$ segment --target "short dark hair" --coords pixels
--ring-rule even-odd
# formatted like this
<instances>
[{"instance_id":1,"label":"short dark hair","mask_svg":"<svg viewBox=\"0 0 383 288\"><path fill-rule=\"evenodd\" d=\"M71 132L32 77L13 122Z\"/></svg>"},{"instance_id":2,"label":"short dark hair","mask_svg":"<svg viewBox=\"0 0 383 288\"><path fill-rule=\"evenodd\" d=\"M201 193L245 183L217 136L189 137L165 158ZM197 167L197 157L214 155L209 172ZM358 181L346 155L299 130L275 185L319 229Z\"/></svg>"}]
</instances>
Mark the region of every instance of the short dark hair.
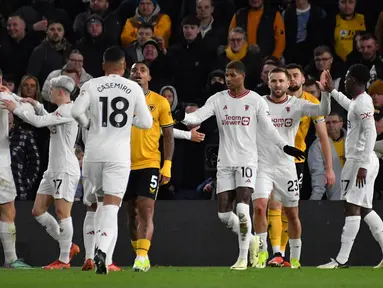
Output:
<instances>
[{"instance_id":1,"label":"short dark hair","mask_svg":"<svg viewBox=\"0 0 383 288\"><path fill-rule=\"evenodd\" d=\"M269 76L270 75L274 73L284 73L289 81L291 78L290 74L288 73L287 69L286 69L282 67L277 67L273 69L269 72Z\"/></svg>"},{"instance_id":2,"label":"short dark hair","mask_svg":"<svg viewBox=\"0 0 383 288\"><path fill-rule=\"evenodd\" d=\"M63 21L56 19L51 19L53 20L49 20L48 23L47 27L50 28L48 27L54 24L59 24L63 26L65 32L65 26L63 22Z\"/></svg>"},{"instance_id":3,"label":"short dark hair","mask_svg":"<svg viewBox=\"0 0 383 288\"><path fill-rule=\"evenodd\" d=\"M150 24L146 23L142 23L138 25L138 30L141 29L150 29L154 34L154 26Z\"/></svg>"},{"instance_id":4,"label":"short dark hair","mask_svg":"<svg viewBox=\"0 0 383 288\"><path fill-rule=\"evenodd\" d=\"M197 17L193 15L188 15L190 16L186 16L182 21L182 27L186 25L189 25L196 26L200 27L201 22L200 21Z\"/></svg>"},{"instance_id":5,"label":"short dark hair","mask_svg":"<svg viewBox=\"0 0 383 288\"><path fill-rule=\"evenodd\" d=\"M376 36L372 34L367 32L367 33L362 34L360 40L360 41L373 40L376 42L377 42L377 40Z\"/></svg>"},{"instance_id":6,"label":"short dark hair","mask_svg":"<svg viewBox=\"0 0 383 288\"><path fill-rule=\"evenodd\" d=\"M301 70L300 71L304 76L304 70L302 66L298 64L294 63L291 63L285 66L286 70L290 70L295 69Z\"/></svg>"},{"instance_id":7,"label":"short dark hair","mask_svg":"<svg viewBox=\"0 0 383 288\"><path fill-rule=\"evenodd\" d=\"M227 64L226 69L233 69L242 74L246 74L246 68L243 62L236 60L234 60Z\"/></svg>"},{"instance_id":8,"label":"short dark hair","mask_svg":"<svg viewBox=\"0 0 383 288\"><path fill-rule=\"evenodd\" d=\"M302 85L306 86L310 86L314 85L319 89L320 89L319 85L316 80L317 79L315 79L310 76L309 76L305 78L307 79L306 80L304 84Z\"/></svg>"},{"instance_id":9,"label":"short dark hair","mask_svg":"<svg viewBox=\"0 0 383 288\"><path fill-rule=\"evenodd\" d=\"M121 60L121 59L125 59L125 53L120 47L116 46L113 46L107 49L106 50L103 55L103 60L104 62L115 63Z\"/></svg>"},{"instance_id":10,"label":"short dark hair","mask_svg":"<svg viewBox=\"0 0 383 288\"><path fill-rule=\"evenodd\" d=\"M343 122L343 117L340 115L342 114L336 111L331 111L328 116L338 116L339 119L341 119L339 120Z\"/></svg>"},{"instance_id":11,"label":"short dark hair","mask_svg":"<svg viewBox=\"0 0 383 288\"><path fill-rule=\"evenodd\" d=\"M365 65L361 64L357 63L359 64L355 64L351 65L348 71L349 75L350 76L355 79L355 80L358 84L365 85L369 82L371 76L370 75L370 70Z\"/></svg>"},{"instance_id":12,"label":"short dark hair","mask_svg":"<svg viewBox=\"0 0 383 288\"><path fill-rule=\"evenodd\" d=\"M8 19L14 17L18 17L25 22L24 16L20 13L18 12L13 12L15 13L11 13L8 17Z\"/></svg>"},{"instance_id":13,"label":"short dark hair","mask_svg":"<svg viewBox=\"0 0 383 288\"><path fill-rule=\"evenodd\" d=\"M0 70L0 76L3 76L3 73L1 69Z\"/></svg>"},{"instance_id":14,"label":"short dark hair","mask_svg":"<svg viewBox=\"0 0 383 288\"><path fill-rule=\"evenodd\" d=\"M282 66L280 61L277 57L273 56L267 56L263 58L262 62L262 66L267 65L273 65L277 67L278 67Z\"/></svg>"},{"instance_id":15,"label":"short dark hair","mask_svg":"<svg viewBox=\"0 0 383 288\"><path fill-rule=\"evenodd\" d=\"M333 55L333 54L330 47L329 47L325 45L323 45L316 47L314 50L314 57L319 56L325 53L329 53L329 54Z\"/></svg>"}]
</instances>

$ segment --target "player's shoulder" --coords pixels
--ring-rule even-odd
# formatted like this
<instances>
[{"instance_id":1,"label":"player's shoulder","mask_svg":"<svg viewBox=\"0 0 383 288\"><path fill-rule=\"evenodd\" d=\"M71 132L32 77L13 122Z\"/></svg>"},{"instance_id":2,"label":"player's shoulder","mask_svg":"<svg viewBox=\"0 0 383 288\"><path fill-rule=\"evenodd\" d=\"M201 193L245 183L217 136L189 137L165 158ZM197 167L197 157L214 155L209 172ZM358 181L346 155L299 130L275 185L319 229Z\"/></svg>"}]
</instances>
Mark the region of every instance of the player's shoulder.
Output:
<instances>
[{"instance_id":1,"label":"player's shoulder","mask_svg":"<svg viewBox=\"0 0 383 288\"><path fill-rule=\"evenodd\" d=\"M320 101L314 96L312 94L305 91L304 91L301 98L302 99L306 100L314 104L320 104Z\"/></svg>"},{"instance_id":2,"label":"player's shoulder","mask_svg":"<svg viewBox=\"0 0 383 288\"><path fill-rule=\"evenodd\" d=\"M170 105L167 99L159 94L155 92L150 90L149 94L145 97L149 97L148 100L154 104L159 105L157 106L162 107L164 108L169 107L170 110Z\"/></svg>"},{"instance_id":3,"label":"player's shoulder","mask_svg":"<svg viewBox=\"0 0 383 288\"><path fill-rule=\"evenodd\" d=\"M73 106L73 102L69 103L67 103L59 106L56 110L57 111L53 112L56 116L64 117L68 117L72 118L71 111Z\"/></svg>"},{"instance_id":4,"label":"player's shoulder","mask_svg":"<svg viewBox=\"0 0 383 288\"><path fill-rule=\"evenodd\" d=\"M366 93L364 93L360 95L356 98L356 102L358 103L358 106L369 106L374 107L373 104L372 97Z\"/></svg>"},{"instance_id":5,"label":"player's shoulder","mask_svg":"<svg viewBox=\"0 0 383 288\"><path fill-rule=\"evenodd\" d=\"M4 92L0 92L0 99L8 100L12 100L13 98L13 96L8 93Z\"/></svg>"}]
</instances>

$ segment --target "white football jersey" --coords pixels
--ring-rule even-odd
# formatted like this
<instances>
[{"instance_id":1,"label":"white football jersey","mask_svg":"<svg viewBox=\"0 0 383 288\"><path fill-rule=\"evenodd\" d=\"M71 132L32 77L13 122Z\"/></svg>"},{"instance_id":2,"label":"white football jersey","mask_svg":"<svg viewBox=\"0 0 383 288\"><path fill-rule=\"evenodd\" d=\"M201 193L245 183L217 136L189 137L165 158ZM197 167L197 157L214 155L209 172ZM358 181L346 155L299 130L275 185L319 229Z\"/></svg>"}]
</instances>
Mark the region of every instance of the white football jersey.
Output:
<instances>
[{"instance_id":1,"label":"white football jersey","mask_svg":"<svg viewBox=\"0 0 383 288\"><path fill-rule=\"evenodd\" d=\"M79 163L75 153L75 146L78 130L78 125L71 115L71 110L74 103L61 104L55 112L49 113L46 111L41 103L37 103L35 110L38 115L36 115L24 109L20 106L12 112L24 121L36 127L47 127L50 131L49 156L47 172L64 172L73 175L80 175Z\"/></svg>"},{"instance_id":2,"label":"white football jersey","mask_svg":"<svg viewBox=\"0 0 383 288\"><path fill-rule=\"evenodd\" d=\"M345 143L345 154L346 160L351 160L358 161L363 168L366 168L372 162L372 157L376 157L374 150L377 135L374 117L374 108L372 98L366 93L361 94L353 99L349 99L342 93L334 90L330 93L334 98L344 109L348 110L347 119L347 135Z\"/></svg>"},{"instance_id":3,"label":"white football jersey","mask_svg":"<svg viewBox=\"0 0 383 288\"><path fill-rule=\"evenodd\" d=\"M82 86L80 94L76 100L72 111L72 115L86 114L90 122L90 126L86 139L84 161L91 162L99 162L130 163L130 148L132 119L136 115L143 128L149 129L152 124L152 117L147 106L142 88L135 82L117 75L112 74L107 76L91 79Z\"/></svg>"},{"instance_id":4,"label":"white football jersey","mask_svg":"<svg viewBox=\"0 0 383 288\"><path fill-rule=\"evenodd\" d=\"M231 96L230 92L226 90L217 93L209 98L204 106L192 113L186 115L183 123L187 125L193 125L201 123L205 120L214 115L216 116L219 132L219 150L217 164L218 167L237 167L252 166L256 167L258 162L257 143L257 130L260 129L268 136L269 145L278 145L281 150L287 144L278 133L276 129L272 124L266 101L258 94L252 91L246 91L243 95L235 97Z\"/></svg>"},{"instance_id":5,"label":"white football jersey","mask_svg":"<svg viewBox=\"0 0 383 288\"><path fill-rule=\"evenodd\" d=\"M264 98L268 104L271 120L281 136L290 146L294 146L296 136L300 123L301 117L306 116L315 117L330 113L329 101L329 97L327 96L322 97L321 105L315 104L303 99L300 99L294 96L287 96L286 100L278 103L273 101L269 96L264 96ZM259 130L259 134L257 138L259 161L260 164L271 165L285 165L290 162L294 164L294 157L288 155L270 143L267 139L267 135L261 130Z\"/></svg>"},{"instance_id":6,"label":"white football jersey","mask_svg":"<svg viewBox=\"0 0 383 288\"><path fill-rule=\"evenodd\" d=\"M10 149L9 136L9 124L8 115L9 111L6 109L0 108L0 167L6 167L11 165ZM0 100L13 100L13 97L7 93L1 91L0 96Z\"/></svg>"}]
</instances>

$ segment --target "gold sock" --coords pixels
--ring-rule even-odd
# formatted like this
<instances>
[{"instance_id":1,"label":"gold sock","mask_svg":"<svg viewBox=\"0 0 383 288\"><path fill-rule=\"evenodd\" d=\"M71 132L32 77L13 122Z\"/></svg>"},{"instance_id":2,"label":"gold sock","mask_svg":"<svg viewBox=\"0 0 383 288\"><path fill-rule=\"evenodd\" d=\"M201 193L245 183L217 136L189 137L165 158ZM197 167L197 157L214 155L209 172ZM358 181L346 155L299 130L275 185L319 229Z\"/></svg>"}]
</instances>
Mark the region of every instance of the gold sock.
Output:
<instances>
[{"instance_id":1,"label":"gold sock","mask_svg":"<svg viewBox=\"0 0 383 288\"><path fill-rule=\"evenodd\" d=\"M138 241L139 240L131 240L131 244L135 252L137 251Z\"/></svg>"},{"instance_id":2,"label":"gold sock","mask_svg":"<svg viewBox=\"0 0 383 288\"><path fill-rule=\"evenodd\" d=\"M274 210L268 209L268 216L269 232L269 236L272 247L280 247L281 243L282 222L281 219L281 210Z\"/></svg>"},{"instance_id":3,"label":"gold sock","mask_svg":"<svg viewBox=\"0 0 383 288\"><path fill-rule=\"evenodd\" d=\"M281 240L281 244L280 246L281 250L283 256L289 239L288 234L288 220L286 216L287 215L282 215L281 220L282 218L282 223Z\"/></svg>"},{"instance_id":4,"label":"gold sock","mask_svg":"<svg viewBox=\"0 0 383 288\"><path fill-rule=\"evenodd\" d=\"M139 239L137 242L137 251L136 249L137 256L146 257L150 248L151 242L149 240L145 239Z\"/></svg>"}]
</instances>

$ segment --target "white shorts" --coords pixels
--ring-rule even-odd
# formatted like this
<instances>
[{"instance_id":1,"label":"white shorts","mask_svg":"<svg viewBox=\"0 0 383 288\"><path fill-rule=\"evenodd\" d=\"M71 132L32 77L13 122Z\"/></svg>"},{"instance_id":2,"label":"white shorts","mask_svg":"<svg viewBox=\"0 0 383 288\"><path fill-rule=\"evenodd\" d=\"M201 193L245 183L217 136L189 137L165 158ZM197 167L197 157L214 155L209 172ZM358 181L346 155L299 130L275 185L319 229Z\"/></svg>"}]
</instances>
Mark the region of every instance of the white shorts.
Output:
<instances>
[{"instance_id":1,"label":"white shorts","mask_svg":"<svg viewBox=\"0 0 383 288\"><path fill-rule=\"evenodd\" d=\"M250 167L217 167L217 184L216 193L218 194L227 191L234 190L238 187L248 187L254 189L255 182L257 170L258 169L254 166Z\"/></svg>"},{"instance_id":2,"label":"white shorts","mask_svg":"<svg viewBox=\"0 0 383 288\"><path fill-rule=\"evenodd\" d=\"M360 165L358 162L351 160L346 161L341 174L341 190L342 192L341 199L349 203L365 208L372 209L372 204L374 192L374 183L379 171L379 161L377 157L373 156L371 163L367 169L366 183L363 187L359 188L356 185L357 174L360 167Z\"/></svg>"},{"instance_id":3,"label":"white shorts","mask_svg":"<svg viewBox=\"0 0 383 288\"><path fill-rule=\"evenodd\" d=\"M37 194L47 195L51 195L55 199L64 199L69 202L74 202L74 198L80 179L80 175L71 175L67 173L63 172L49 172L45 171L43 176L38 189Z\"/></svg>"},{"instance_id":4,"label":"white shorts","mask_svg":"<svg viewBox=\"0 0 383 288\"><path fill-rule=\"evenodd\" d=\"M282 202L283 207L297 207L299 203L299 183L296 171L295 165L293 162L292 165L287 167L271 168L273 167L259 167L256 180L255 190L252 196L252 200L259 199L268 199L272 191L274 191L274 200Z\"/></svg>"},{"instance_id":5,"label":"white shorts","mask_svg":"<svg viewBox=\"0 0 383 288\"><path fill-rule=\"evenodd\" d=\"M95 197L89 194L95 195L98 197L103 197L104 194L111 195L118 197L122 199L126 191L127 186L131 169L129 164L122 163L96 162L83 162L83 169L84 193L88 195L86 201L90 203L94 203Z\"/></svg>"},{"instance_id":6,"label":"white shorts","mask_svg":"<svg viewBox=\"0 0 383 288\"><path fill-rule=\"evenodd\" d=\"M6 167L0 167L0 204L5 204L14 201L17 195L16 189L12 172L10 165Z\"/></svg>"}]
</instances>

